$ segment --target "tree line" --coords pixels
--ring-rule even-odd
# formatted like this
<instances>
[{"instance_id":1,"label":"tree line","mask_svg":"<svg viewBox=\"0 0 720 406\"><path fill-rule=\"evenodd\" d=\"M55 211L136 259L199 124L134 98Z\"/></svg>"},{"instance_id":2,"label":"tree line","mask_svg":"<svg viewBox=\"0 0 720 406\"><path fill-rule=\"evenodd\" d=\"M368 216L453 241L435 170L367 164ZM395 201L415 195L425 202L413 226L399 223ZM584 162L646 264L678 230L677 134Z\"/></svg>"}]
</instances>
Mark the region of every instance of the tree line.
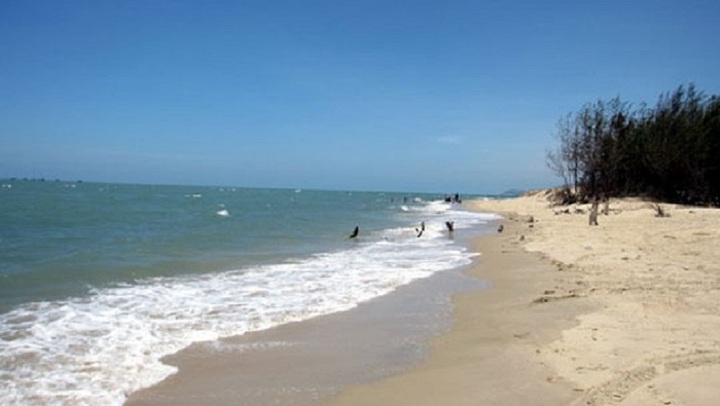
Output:
<instances>
[{"instance_id":1,"label":"tree line","mask_svg":"<svg viewBox=\"0 0 720 406\"><path fill-rule=\"evenodd\" d=\"M578 111L559 119L556 135L559 145L547 153L547 164L565 183L563 198L566 203L624 196L641 196L676 203L720 206L720 95L708 96L691 85L678 87L674 92L663 93L654 107L643 105L635 109L618 97L608 101L599 100L585 105Z\"/></svg>"}]
</instances>

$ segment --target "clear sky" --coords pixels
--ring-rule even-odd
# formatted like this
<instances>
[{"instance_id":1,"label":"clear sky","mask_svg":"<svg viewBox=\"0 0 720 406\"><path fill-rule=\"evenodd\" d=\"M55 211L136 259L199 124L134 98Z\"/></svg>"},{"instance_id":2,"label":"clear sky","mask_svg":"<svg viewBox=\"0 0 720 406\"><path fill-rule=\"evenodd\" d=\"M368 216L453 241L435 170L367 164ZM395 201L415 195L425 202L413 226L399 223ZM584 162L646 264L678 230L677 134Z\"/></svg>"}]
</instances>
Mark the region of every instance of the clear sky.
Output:
<instances>
[{"instance_id":1,"label":"clear sky","mask_svg":"<svg viewBox=\"0 0 720 406\"><path fill-rule=\"evenodd\" d=\"M659 95L691 82L707 94L720 94L720 1L614 1L458 1L326 0L194 1L172 0L61 1L1 0L0 5L0 176L96 181L360 190L496 193L509 189L553 186L560 181L545 167L545 151L553 146L557 120L588 102L619 96L627 102L655 104Z\"/></svg>"}]
</instances>

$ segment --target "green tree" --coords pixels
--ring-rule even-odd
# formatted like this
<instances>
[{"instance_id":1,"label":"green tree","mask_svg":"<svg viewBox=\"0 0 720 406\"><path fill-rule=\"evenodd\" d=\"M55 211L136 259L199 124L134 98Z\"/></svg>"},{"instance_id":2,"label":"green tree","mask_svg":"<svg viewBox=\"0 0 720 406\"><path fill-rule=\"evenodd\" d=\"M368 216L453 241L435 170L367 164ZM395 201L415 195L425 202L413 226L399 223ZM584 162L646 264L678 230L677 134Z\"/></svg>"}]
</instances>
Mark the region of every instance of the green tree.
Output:
<instances>
[{"instance_id":1,"label":"green tree","mask_svg":"<svg viewBox=\"0 0 720 406\"><path fill-rule=\"evenodd\" d=\"M558 148L548 153L548 165L563 178L566 185L572 184L579 199L633 195L649 196L672 202L689 203L720 204L720 100L718 96L707 97L691 84L686 87L680 86L674 92L661 94L655 107L651 109L642 104L640 109L631 112L630 106L617 97L607 102L601 100L584 105L578 112L569 114L558 122Z\"/></svg>"}]
</instances>

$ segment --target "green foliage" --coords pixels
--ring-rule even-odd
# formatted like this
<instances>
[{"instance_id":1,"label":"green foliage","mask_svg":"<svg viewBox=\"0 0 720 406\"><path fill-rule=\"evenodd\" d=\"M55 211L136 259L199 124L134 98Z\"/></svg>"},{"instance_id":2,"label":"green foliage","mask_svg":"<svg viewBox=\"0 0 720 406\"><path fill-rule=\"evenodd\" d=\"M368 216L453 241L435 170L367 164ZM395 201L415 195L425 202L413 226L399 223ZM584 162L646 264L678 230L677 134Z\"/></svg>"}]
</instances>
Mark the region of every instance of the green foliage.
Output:
<instances>
[{"instance_id":1,"label":"green foliage","mask_svg":"<svg viewBox=\"0 0 720 406\"><path fill-rule=\"evenodd\" d=\"M587 104L576 113L570 114L559 121L557 136L560 145L556 150L548 152L548 166L564 179L567 187L572 186L578 200L617 196L640 195L678 203L719 205L720 201L720 96L707 97L691 84L686 88L681 86L672 93L662 94L654 108L642 107L634 111L618 98Z\"/></svg>"}]
</instances>

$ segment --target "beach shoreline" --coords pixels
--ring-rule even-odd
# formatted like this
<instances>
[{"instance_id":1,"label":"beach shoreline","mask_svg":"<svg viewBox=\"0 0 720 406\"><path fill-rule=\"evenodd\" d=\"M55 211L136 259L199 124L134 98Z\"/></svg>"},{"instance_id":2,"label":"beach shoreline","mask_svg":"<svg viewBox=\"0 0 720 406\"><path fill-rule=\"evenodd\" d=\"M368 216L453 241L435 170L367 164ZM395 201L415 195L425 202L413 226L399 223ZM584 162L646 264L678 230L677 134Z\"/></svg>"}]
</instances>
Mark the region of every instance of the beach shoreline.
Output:
<instances>
[{"instance_id":1,"label":"beach shoreline","mask_svg":"<svg viewBox=\"0 0 720 406\"><path fill-rule=\"evenodd\" d=\"M473 277L487 279L493 284L490 289L459 294L454 297L453 329L430 342L430 357L422 365L407 372L382 381L351 388L328 402L327 406L370 405L514 405L550 405L569 404L581 396L574 386L557 375L554 370L541 362L541 348L560 337L560 332L575 325L577 316L594 306L592 301L543 300L548 295L571 294L573 287L556 278L556 266L547 258L525 251L520 237L525 234L528 225L512 214L496 208L488 210L468 202L472 209L502 214L505 218L496 222L503 225L503 233L478 237L473 242L474 249L480 253L479 259L466 272Z\"/></svg>"},{"instance_id":2,"label":"beach shoreline","mask_svg":"<svg viewBox=\"0 0 720 406\"><path fill-rule=\"evenodd\" d=\"M253 351L219 357L202 345L196 345L164 360L172 365L180 365L179 373L158 384L132 394L126 405L173 404L292 404L296 405L395 404L476 404L477 399L503 405L517 391L518 381L531 388L518 401L537 404L535 397L541 393L546 405L567 403L579 396L569 383L561 381L552 370L538 362L538 347L558 338L561 330L574 324L580 309L592 305L588 302L582 304L539 300L550 284L558 291L572 287L559 287L554 279L556 267L549 260L525 251L519 238L526 226L521 221L509 221L505 212L506 219L496 221L506 228L501 235L482 235L469 240L470 249L479 254L469 267L420 281L352 310L220 341L231 347L251 345ZM436 324L420 336L408 337L417 352L407 359L392 359L393 349L386 349L383 362L358 367L353 359L359 351L357 345L350 343L338 351L331 346L347 340L366 340L365 333L370 329L377 335L371 345L378 348L394 346L384 340L409 333L408 323L399 327L397 315L412 308L416 317L409 322L414 325ZM431 294L442 295L451 303L442 314L418 313L418 306L410 302ZM295 378L304 375L342 374L353 369L357 379L342 379L329 385ZM310 350L296 344L311 342L317 345ZM351 333L351 337L339 337L338 331ZM320 331L326 332L324 338L314 335ZM382 310L366 311L376 305Z\"/></svg>"},{"instance_id":3,"label":"beach shoreline","mask_svg":"<svg viewBox=\"0 0 720 406\"><path fill-rule=\"evenodd\" d=\"M607 215L600 216L598 226L588 226L588 206L552 207L544 192L513 199L470 202L472 209L505 214L503 234L478 240L478 249L483 255L471 274L491 280L495 286L489 290L456 296L453 330L433 340L429 360L410 372L374 383L349 389L327 403L332 406L373 405L527 405L720 405L720 317L716 312L720 304L720 210L662 204L666 217L657 217L656 205L637 199L612 200Z\"/></svg>"},{"instance_id":4,"label":"beach shoreline","mask_svg":"<svg viewBox=\"0 0 720 406\"><path fill-rule=\"evenodd\" d=\"M179 371L158 383L130 394L125 405L249 405L258 406L284 404L299 406L315 406L348 387L400 374L420 364L427 356L428 339L451 329L452 297L459 292L489 289L487 281L467 276L462 268L437 273L403 286L390 293L360 304L352 309L214 341L200 342L163 359L163 363L177 367Z\"/></svg>"},{"instance_id":5,"label":"beach shoreline","mask_svg":"<svg viewBox=\"0 0 720 406\"><path fill-rule=\"evenodd\" d=\"M331 390L311 396L304 405L348 406L365 405L677 405L696 406L720 403L720 318L716 312L720 305L720 251L720 210L663 205L667 217L657 217L654 205L638 199L611 200L608 214L599 216L599 226L588 226L587 205L553 208L544 192L513 199L466 201L465 206L476 211L502 214L502 232L474 238L471 247L480 255L464 272L474 281L489 281L490 288L453 293L452 312L444 315L453 325L420 337L416 348L427 346L427 353L382 374L344 381ZM244 404L243 395L232 391L238 371L249 366L236 364L228 367L231 378L211 384L211 390L226 391L207 404ZM291 357L284 360L308 373L344 361L326 357L324 350L312 355L322 362L310 365ZM349 314L341 313L279 328L312 330L313 323L325 320L338 326ZM155 397L132 396L128 405L163 404L155 386L149 390ZM218 365L203 364L189 372L188 382L209 382L202 373ZM397 307L408 298L391 294L392 301L383 311ZM369 321L375 332L390 328L392 323L376 325L382 318ZM294 349L270 360L272 366L290 354L298 354ZM278 404L298 404L295 397L280 399ZM356 351L348 347L337 353L357 357ZM427 314L410 323L427 322ZM188 386L188 396L199 394ZM381 338L373 346L385 347ZM254 382L260 388L268 382Z\"/></svg>"}]
</instances>

